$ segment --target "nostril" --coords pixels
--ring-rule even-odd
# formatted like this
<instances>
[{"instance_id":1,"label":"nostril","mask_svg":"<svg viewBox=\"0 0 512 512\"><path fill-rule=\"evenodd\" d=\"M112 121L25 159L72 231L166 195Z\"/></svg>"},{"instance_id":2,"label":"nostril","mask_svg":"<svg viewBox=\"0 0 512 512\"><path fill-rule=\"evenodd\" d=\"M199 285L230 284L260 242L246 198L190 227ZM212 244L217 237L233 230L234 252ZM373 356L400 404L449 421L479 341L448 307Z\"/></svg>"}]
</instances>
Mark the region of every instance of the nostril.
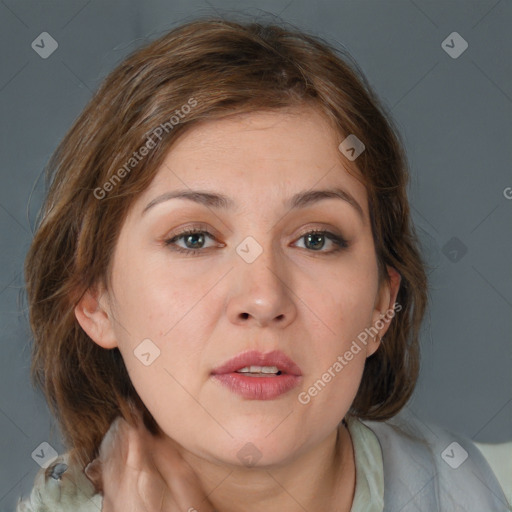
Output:
<instances>
[{"instance_id":1,"label":"nostril","mask_svg":"<svg viewBox=\"0 0 512 512\"><path fill-rule=\"evenodd\" d=\"M55 465L50 475L53 479L58 480L60 480L63 473L68 469L68 465L64 463L60 463L56 465Z\"/></svg>"}]
</instances>

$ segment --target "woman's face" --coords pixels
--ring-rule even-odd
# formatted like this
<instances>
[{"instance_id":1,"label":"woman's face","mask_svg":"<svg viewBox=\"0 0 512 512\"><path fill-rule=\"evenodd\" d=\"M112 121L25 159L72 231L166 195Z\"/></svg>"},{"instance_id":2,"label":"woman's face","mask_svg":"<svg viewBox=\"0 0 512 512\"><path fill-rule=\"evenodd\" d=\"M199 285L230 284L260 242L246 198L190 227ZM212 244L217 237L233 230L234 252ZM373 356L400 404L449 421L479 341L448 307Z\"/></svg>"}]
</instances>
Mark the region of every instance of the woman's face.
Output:
<instances>
[{"instance_id":1,"label":"woman's face","mask_svg":"<svg viewBox=\"0 0 512 512\"><path fill-rule=\"evenodd\" d=\"M348 410L358 390L366 358L378 348L377 338L361 342L362 336L394 303L399 282L378 287L378 274L365 187L345 170L352 164L337 149L343 139L317 111L304 108L293 112L255 113L200 124L183 136L170 151L151 185L134 204L122 227L113 260L112 291L100 300L109 326L94 331L94 341L106 348L119 347L135 389L163 431L189 451L208 460L241 465L250 459L259 465L286 463L331 435ZM261 359L258 354L222 369L227 361L250 350L265 355L279 350L275 358ZM171 194L196 192L211 194L169 199ZM345 199L317 192L341 190ZM267 377L251 366L266 366ZM184 231L193 229L199 233L180 236ZM241 374L242 366L254 372ZM286 366L285 357L297 366ZM307 235L315 230L327 233ZM226 201L213 197L223 195Z\"/></svg>"}]
</instances>

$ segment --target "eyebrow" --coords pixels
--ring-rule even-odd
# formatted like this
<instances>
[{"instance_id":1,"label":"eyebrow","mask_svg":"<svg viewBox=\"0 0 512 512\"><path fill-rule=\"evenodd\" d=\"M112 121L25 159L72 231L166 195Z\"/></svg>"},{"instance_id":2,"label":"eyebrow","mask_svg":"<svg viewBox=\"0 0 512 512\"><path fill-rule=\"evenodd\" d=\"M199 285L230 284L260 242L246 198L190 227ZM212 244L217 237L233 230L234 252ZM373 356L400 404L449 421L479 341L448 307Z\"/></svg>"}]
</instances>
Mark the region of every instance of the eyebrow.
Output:
<instances>
[{"instance_id":1,"label":"eyebrow","mask_svg":"<svg viewBox=\"0 0 512 512\"><path fill-rule=\"evenodd\" d=\"M186 199L205 206L218 209L233 209L237 206L234 200L220 193L216 193L189 189L168 192L156 197L147 204L142 212L142 215L157 204L173 199ZM286 207L290 209L297 209L304 208L322 200L329 199L339 199L344 201L351 205L358 213L362 220L365 221L365 217L363 209L353 196L345 190L338 187L330 189L310 190L300 192L291 197L286 203Z\"/></svg>"}]
</instances>

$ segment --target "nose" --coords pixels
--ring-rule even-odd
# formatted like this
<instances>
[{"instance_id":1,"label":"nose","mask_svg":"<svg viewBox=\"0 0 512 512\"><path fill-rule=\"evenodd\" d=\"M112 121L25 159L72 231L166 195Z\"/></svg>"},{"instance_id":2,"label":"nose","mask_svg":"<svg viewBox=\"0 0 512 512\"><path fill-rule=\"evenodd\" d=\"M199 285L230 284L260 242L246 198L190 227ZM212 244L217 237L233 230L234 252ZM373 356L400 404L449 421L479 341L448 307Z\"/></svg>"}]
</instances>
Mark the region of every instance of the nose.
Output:
<instances>
[{"instance_id":1,"label":"nose","mask_svg":"<svg viewBox=\"0 0 512 512\"><path fill-rule=\"evenodd\" d=\"M233 281L233 292L227 306L227 313L229 320L233 323L241 325L272 326L283 328L293 322L297 314L296 303L296 296L291 288L290 277L290 272L286 270L285 263L269 249L265 248L255 260L250 263L238 255L234 271L230 273Z\"/></svg>"}]
</instances>

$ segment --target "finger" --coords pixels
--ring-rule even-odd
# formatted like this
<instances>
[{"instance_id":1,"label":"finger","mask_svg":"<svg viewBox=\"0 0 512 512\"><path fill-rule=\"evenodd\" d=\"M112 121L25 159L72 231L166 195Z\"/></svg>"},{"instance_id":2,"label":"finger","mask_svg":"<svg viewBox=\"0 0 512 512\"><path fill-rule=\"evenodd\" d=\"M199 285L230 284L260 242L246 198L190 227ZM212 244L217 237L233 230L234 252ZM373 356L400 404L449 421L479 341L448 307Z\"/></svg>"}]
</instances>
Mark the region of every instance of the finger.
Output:
<instances>
[{"instance_id":1,"label":"finger","mask_svg":"<svg viewBox=\"0 0 512 512\"><path fill-rule=\"evenodd\" d=\"M111 424L108 430L105 434L99 448L99 459L103 462L110 460L111 456L116 444L116 442L119 438L119 429L124 419L118 416Z\"/></svg>"},{"instance_id":2,"label":"finger","mask_svg":"<svg viewBox=\"0 0 512 512\"><path fill-rule=\"evenodd\" d=\"M148 441L151 435L141 422L131 425L121 418L118 418L105 437L100 450L102 459L101 464L102 477L104 484L104 510L108 512L125 512L132 510L139 512L159 512L164 509L164 502L168 493L166 484L156 469L152 459L151 452L148 448ZM91 464L89 468L93 478L99 464ZM168 504L173 502L167 498ZM172 507L173 511L179 509Z\"/></svg>"},{"instance_id":3,"label":"finger","mask_svg":"<svg viewBox=\"0 0 512 512\"><path fill-rule=\"evenodd\" d=\"M137 439L131 433L132 428L123 418L119 417L113 421L100 446L100 464L91 464L89 471L94 479L100 470L103 490L103 511L112 512L127 512L132 511L143 512L147 510L138 494L138 476L143 467L143 462L137 459L135 454L140 452L139 448L135 446Z\"/></svg>"},{"instance_id":4,"label":"finger","mask_svg":"<svg viewBox=\"0 0 512 512\"><path fill-rule=\"evenodd\" d=\"M103 493L102 474L101 460L97 458L92 461L84 468L84 472L87 477L93 484L97 493Z\"/></svg>"},{"instance_id":5,"label":"finger","mask_svg":"<svg viewBox=\"0 0 512 512\"><path fill-rule=\"evenodd\" d=\"M113 461L119 466L123 467L127 466L137 470L142 468L143 459L141 456L141 449L140 442L139 427L130 425L123 417L117 417L112 423L109 429L105 435L100 447L100 459L105 467L107 464L111 466ZM118 470L123 468L117 467Z\"/></svg>"},{"instance_id":6,"label":"finger","mask_svg":"<svg viewBox=\"0 0 512 512\"><path fill-rule=\"evenodd\" d=\"M160 512L164 510L164 505L168 491L167 486L157 471L148 472L144 471L139 473L137 480L137 491L145 509L151 512Z\"/></svg>"}]
</instances>

